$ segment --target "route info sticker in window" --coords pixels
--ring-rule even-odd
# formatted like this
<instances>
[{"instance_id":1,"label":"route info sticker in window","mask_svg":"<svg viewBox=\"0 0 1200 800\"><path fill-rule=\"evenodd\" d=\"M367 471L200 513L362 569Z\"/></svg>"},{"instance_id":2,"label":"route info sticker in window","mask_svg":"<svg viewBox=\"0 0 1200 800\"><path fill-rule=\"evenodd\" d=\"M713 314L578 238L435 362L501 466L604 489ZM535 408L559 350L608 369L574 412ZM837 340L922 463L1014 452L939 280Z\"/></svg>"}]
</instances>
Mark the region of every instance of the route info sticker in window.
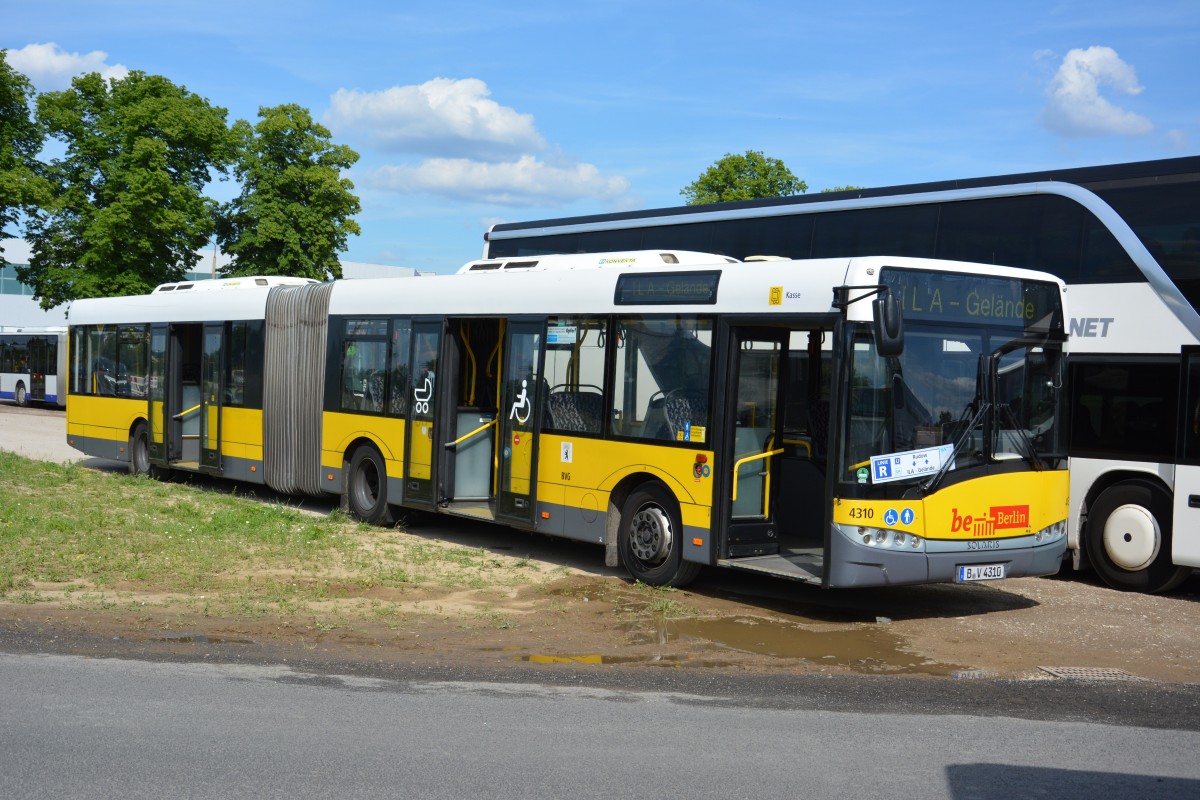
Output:
<instances>
[{"instance_id":1,"label":"route info sticker in window","mask_svg":"<svg viewBox=\"0 0 1200 800\"><path fill-rule=\"evenodd\" d=\"M936 474L951 457L954 445L947 444L938 447L899 452L877 456L872 456L870 460L872 483L877 484Z\"/></svg>"}]
</instances>

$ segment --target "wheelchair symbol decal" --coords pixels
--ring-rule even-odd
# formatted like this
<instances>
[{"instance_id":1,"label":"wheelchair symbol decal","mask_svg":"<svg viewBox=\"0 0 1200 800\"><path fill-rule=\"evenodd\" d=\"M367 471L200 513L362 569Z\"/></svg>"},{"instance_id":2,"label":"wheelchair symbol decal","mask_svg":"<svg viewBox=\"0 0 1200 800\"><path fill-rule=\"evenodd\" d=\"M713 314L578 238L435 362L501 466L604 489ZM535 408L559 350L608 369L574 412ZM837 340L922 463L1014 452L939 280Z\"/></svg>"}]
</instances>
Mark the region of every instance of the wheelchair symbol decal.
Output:
<instances>
[{"instance_id":1,"label":"wheelchair symbol decal","mask_svg":"<svg viewBox=\"0 0 1200 800\"><path fill-rule=\"evenodd\" d=\"M530 417L532 406L528 396L526 379L521 381L521 391L511 408L509 419L516 419L518 423L524 425ZM519 412L524 409L524 416Z\"/></svg>"}]
</instances>

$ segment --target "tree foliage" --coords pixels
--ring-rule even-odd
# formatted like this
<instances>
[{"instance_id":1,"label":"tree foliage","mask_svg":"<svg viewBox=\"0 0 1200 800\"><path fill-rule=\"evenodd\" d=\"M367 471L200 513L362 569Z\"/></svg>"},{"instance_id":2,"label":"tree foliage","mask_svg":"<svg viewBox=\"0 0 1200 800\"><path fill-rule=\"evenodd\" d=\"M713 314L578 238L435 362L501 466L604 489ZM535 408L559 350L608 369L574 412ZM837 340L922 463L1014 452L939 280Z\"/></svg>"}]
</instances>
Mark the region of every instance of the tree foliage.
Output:
<instances>
[{"instance_id":1,"label":"tree foliage","mask_svg":"<svg viewBox=\"0 0 1200 800\"><path fill-rule=\"evenodd\" d=\"M867 188L865 187L853 185L845 185L843 186L836 186L822 189L820 193L828 193L852 191L860 190Z\"/></svg>"},{"instance_id":2,"label":"tree foliage","mask_svg":"<svg viewBox=\"0 0 1200 800\"><path fill-rule=\"evenodd\" d=\"M4 257L3 240L13 236L7 229L18 222L22 212L32 212L45 198L46 185L40 175L38 156L44 139L43 133L32 116L33 87L25 76L11 68L7 61L7 50L0 50L0 267L8 263Z\"/></svg>"},{"instance_id":3,"label":"tree foliage","mask_svg":"<svg viewBox=\"0 0 1200 800\"><path fill-rule=\"evenodd\" d=\"M352 182L340 175L358 160L358 154L347 146L331 144L329 131L312 119L309 111L294 104L259 109L260 121L252 128L243 120L233 127L242 145L235 175L243 185L240 195L222 208L218 226L218 243L232 258L231 264L222 270L223 275L289 275L323 280L342 277L338 254L346 249L348 235L361 233L358 225L351 217L361 209Z\"/></svg>"},{"instance_id":4,"label":"tree foliage","mask_svg":"<svg viewBox=\"0 0 1200 800\"><path fill-rule=\"evenodd\" d=\"M698 179L681 190L680 194L686 197L688 205L700 205L709 203L788 196L805 192L808 188L806 182L797 178L781 160L768 157L761 151L748 150L744 155L727 154L707 169Z\"/></svg>"},{"instance_id":5,"label":"tree foliage","mask_svg":"<svg viewBox=\"0 0 1200 800\"><path fill-rule=\"evenodd\" d=\"M42 213L27 225L26 237L33 247L30 266L17 268L19 279L32 287L45 310L76 298L146 293L159 283L181 280L202 256L197 252L214 233L216 203L201 193L215 173L225 173L235 156L235 140L226 122L226 111L164 77L135 71L120 79L104 80L97 72L75 78L70 89L38 96L36 118L50 136L65 142L66 155L46 165L51 191Z\"/></svg>"}]
</instances>

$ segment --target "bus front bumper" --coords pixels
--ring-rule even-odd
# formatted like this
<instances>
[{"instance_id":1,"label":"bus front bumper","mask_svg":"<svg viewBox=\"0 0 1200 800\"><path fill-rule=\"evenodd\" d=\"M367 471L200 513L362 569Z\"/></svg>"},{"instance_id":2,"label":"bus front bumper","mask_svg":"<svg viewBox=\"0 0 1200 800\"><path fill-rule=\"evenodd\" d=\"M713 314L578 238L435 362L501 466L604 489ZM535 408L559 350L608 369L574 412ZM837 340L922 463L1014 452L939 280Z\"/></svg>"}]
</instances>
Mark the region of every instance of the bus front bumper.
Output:
<instances>
[{"instance_id":1,"label":"bus front bumper","mask_svg":"<svg viewBox=\"0 0 1200 800\"><path fill-rule=\"evenodd\" d=\"M1007 578L1051 575L1058 572L1066 549L1065 521L1033 534L1002 539L976 540L927 540L909 536L897 537L890 531L834 524L827 567L829 588L839 588L947 582L973 582Z\"/></svg>"}]
</instances>

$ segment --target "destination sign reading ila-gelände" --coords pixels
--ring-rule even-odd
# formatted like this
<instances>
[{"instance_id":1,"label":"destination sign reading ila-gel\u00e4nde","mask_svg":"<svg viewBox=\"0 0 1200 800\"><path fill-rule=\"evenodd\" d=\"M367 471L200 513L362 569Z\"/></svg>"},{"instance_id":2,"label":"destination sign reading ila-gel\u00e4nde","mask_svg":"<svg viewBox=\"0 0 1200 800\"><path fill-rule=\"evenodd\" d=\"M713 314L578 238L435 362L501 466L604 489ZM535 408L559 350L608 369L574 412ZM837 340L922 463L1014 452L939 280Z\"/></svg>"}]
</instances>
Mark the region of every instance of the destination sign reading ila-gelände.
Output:
<instances>
[{"instance_id":1,"label":"destination sign reading ila-gel\u00e4nde","mask_svg":"<svg viewBox=\"0 0 1200 800\"><path fill-rule=\"evenodd\" d=\"M1057 285L1051 283L999 277L916 270L898 270L884 268L880 281L899 293L905 318L993 324L1027 328L1036 323L1049 320L1060 307Z\"/></svg>"},{"instance_id":2,"label":"destination sign reading ila-gel\u00e4nde","mask_svg":"<svg viewBox=\"0 0 1200 800\"><path fill-rule=\"evenodd\" d=\"M617 282L614 301L616 305L699 304L710 305L716 303L718 283L721 275L720 271L702 271L704 272L629 273L620 275Z\"/></svg>"}]
</instances>

